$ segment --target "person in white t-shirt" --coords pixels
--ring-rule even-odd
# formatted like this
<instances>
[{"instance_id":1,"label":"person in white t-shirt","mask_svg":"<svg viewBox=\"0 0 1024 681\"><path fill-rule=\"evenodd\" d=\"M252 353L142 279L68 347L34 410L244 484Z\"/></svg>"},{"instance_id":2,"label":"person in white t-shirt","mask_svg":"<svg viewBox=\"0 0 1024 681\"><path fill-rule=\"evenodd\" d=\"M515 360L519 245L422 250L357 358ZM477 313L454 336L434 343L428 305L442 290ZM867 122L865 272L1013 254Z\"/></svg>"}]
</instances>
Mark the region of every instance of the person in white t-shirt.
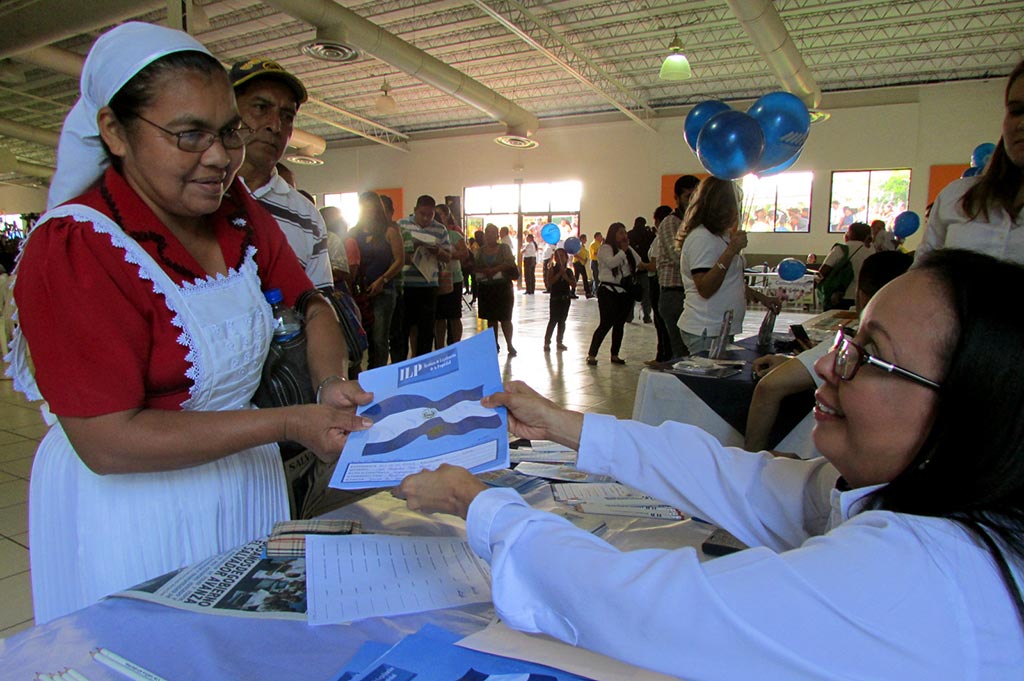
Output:
<instances>
[{"instance_id":1,"label":"person in white t-shirt","mask_svg":"<svg viewBox=\"0 0 1024 681\"><path fill-rule=\"evenodd\" d=\"M1024 61L1020 61L1010 74L1004 98L1005 110L1001 138L980 175L955 181L942 190L934 202L923 238L915 253L916 260L937 248L958 248L971 250L1014 262L1024 263Z\"/></svg>"},{"instance_id":2,"label":"person in white t-shirt","mask_svg":"<svg viewBox=\"0 0 1024 681\"><path fill-rule=\"evenodd\" d=\"M742 329L747 299L754 300L777 312L781 306L780 302L746 286L743 274L744 260L740 253L747 244L747 234L739 229L739 201L734 183L709 176L703 180L690 200L681 226L681 274L685 291L685 305L677 323L685 345L693 354L710 349L721 329L725 312L732 310L732 320L728 335L732 337Z\"/></svg>"}]
</instances>

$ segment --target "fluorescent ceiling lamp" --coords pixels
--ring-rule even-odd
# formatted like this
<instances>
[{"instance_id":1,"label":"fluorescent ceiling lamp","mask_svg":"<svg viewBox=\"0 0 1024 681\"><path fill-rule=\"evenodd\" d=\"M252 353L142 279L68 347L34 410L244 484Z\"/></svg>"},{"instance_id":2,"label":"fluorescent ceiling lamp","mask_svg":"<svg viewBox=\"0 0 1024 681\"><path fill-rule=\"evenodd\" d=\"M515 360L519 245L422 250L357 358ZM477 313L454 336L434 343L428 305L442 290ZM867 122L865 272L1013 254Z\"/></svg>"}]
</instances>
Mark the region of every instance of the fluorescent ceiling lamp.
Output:
<instances>
[{"instance_id":1,"label":"fluorescent ceiling lamp","mask_svg":"<svg viewBox=\"0 0 1024 681\"><path fill-rule=\"evenodd\" d=\"M687 59L683 52L684 46L676 34L667 48L673 52L664 60L658 77L662 80L677 81L690 79L692 76L691 68Z\"/></svg>"}]
</instances>

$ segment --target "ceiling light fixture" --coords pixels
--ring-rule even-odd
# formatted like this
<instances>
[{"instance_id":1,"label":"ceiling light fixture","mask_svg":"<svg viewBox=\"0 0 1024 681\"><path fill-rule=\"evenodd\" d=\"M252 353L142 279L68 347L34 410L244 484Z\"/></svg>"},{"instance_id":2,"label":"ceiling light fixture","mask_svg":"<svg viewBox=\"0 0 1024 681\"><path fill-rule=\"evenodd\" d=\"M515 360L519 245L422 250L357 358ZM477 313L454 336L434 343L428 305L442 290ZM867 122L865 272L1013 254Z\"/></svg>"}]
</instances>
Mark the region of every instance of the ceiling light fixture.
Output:
<instances>
[{"instance_id":1,"label":"ceiling light fixture","mask_svg":"<svg viewBox=\"0 0 1024 681\"><path fill-rule=\"evenodd\" d=\"M385 115L394 113L398 107L396 100L390 96L391 87L385 78L380 89L383 94L375 99L374 106L377 113Z\"/></svg>"},{"instance_id":2,"label":"ceiling light fixture","mask_svg":"<svg viewBox=\"0 0 1024 681\"><path fill-rule=\"evenodd\" d=\"M810 118L810 122L813 124L822 122L827 121L831 117L831 113L818 109L809 109Z\"/></svg>"},{"instance_id":3,"label":"ceiling light fixture","mask_svg":"<svg viewBox=\"0 0 1024 681\"><path fill-rule=\"evenodd\" d=\"M291 154L286 157L286 160L291 163L298 165L309 166L317 166L324 165L324 161L320 158L313 156L304 154L300 151L299 153Z\"/></svg>"},{"instance_id":4,"label":"ceiling light fixture","mask_svg":"<svg viewBox=\"0 0 1024 681\"><path fill-rule=\"evenodd\" d=\"M659 76L660 80L677 81L686 80L692 77L691 67L686 56L683 54L684 46L676 33L672 41L667 48L671 50L671 54L665 58L660 70Z\"/></svg>"}]
</instances>

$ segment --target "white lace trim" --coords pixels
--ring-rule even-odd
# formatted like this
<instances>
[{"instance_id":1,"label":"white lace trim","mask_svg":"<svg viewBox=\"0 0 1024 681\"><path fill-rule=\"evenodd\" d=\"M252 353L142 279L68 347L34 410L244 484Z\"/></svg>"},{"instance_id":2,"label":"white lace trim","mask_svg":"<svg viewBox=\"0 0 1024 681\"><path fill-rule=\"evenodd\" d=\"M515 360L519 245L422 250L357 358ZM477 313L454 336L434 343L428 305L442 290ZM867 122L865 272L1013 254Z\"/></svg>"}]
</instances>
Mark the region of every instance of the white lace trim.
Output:
<instances>
[{"instance_id":1,"label":"white lace trim","mask_svg":"<svg viewBox=\"0 0 1024 681\"><path fill-rule=\"evenodd\" d=\"M184 281L182 287L178 288L147 252L109 218L90 207L67 203L42 216L32 232L53 217L69 217L78 222L90 224L97 233L108 235L113 246L124 251L125 261L138 267L140 280L152 282L154 292L162 296L169 311L173 313L172 324L182 331L176 341L187 349L185 360L189 366L184 375L191 381L189 397L180 404L181 409L189 408L196 396L202 392L205 374L192 336L187 329L177 302L182 295L222 286L238 275L256 271L255 255L256 247L249 245L240 268L229 268L227 274L208 275L193 282ZM4 358L9 364L5 374L13 380L13 387L24 394L30 400L42 399L28 360L28 349L19 327L15 328L10 351ZM10 284L12 288L24 248L28 238L21 245ZM147 270L146 264L157 268L157 277ZM18 314L15 300L14 321Z\"/></svg>"}]
</instances>

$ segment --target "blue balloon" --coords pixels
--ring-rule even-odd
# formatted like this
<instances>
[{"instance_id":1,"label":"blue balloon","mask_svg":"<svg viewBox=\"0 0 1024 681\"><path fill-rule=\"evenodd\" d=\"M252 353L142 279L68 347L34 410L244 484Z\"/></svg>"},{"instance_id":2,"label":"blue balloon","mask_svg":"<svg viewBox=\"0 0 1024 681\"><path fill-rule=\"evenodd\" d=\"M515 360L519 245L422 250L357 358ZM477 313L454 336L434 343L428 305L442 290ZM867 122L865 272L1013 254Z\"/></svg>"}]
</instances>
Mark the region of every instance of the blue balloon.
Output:
<instances>
[{"instance_id":1,"label":"blue balloon","mask_svg":"<svg viewBox=\"0 0 1024 681\"><path fill-rule=\"evenodd\" d=\"M541 229L541 238L547 243L553 245L558 243L561 237L561 231L557 224L552 223L548 223Z\"/></svg>"},{"instance_id":2,"label":"blue balloon","mask_svg":"<svg viewBox=\"0 0 1024 681\"><path fill-rule=\"evenodd\" d=\"M794 258L785 258L780 263L777 270L780 278L785 281L795 281L800 279L807 272L806 264Z\"/></svg>"},{"instance_id":3,"label":"blue balloon","mask_svg":"<svg viewBox=\"0 0 1024 681\"><path fill-rule=\"evenodd\" d=\"M982 171L981 167L970 166L963 173L961 177L964 178L973 177L979 175Z\"/></svg>"},{"instance_id":4,"label":"blue balloon","mask_svg":"<svg viewBox=\"0 0 1024 681\"><path fill-rule=\"evenodd\" d=\"M719 179L734 180L754 171L758 164L764 149L764 136L757 121L745 113L729 110L717 114L705 124L698 137L697 150L698 158L706 170Z\"/></svg>"},{"instance_id":5,"label":"blue balloon","mask_svg":"<svg viewBox=\"0 0 1024 681\"><path fill-rule=\"evenodd\" d=\"M799 159L801 151L788 160L773 168L769 168L766 170L761 170L756 173L758 177L766 177L778 174L787 170Z\"/></svg>"},{"instance_id":6,"label":"blue balloon","mask_svg":"<svg viewBox=\"0 0 1024 681\"><path fill-rule=\"evenodd\" d=\"M580 240L576 237L570 237L564 241L564 248L568 255L575 255L580 251L582 244Z\"/></svg>"},{"instance_id":7,"label":"blue balloon","mask_svg":"<svg viewBox=\"0 0 1024 681\"><path fill-rule=\"evenodd\" d=\"M800 153L809 133L810 123L810 114L805 104L797 97L791 93L779 91L762 96L746 112L759 123L765 138L765 148L758 169L769 169L777 167Z\"/></svg>"},{"instance_id":8,"label":"blue balloon","mask_svg":"<svg viewBox=\"0 0 1024 681\"><path fill-rule=\"evenodd\" d=\"M723 102L715 100L707 100L697 105L687 114L684 125L684 137L687 143L693 151L697 152L697 143L700 132L708 121L715 115L724 111L729 111L730 107Z\"/></svg>"},{"instance_id":9,"label":"blue balloon","mask_svg":"<svg viewBox=\"0 0 1024 681\"><path fill-rule=\"evenodd\" d=\"M895 235L901 239L906 238L916 232L920 226L921 219L914 211L905 211L896 216L893 224Z\"/></svg>"},{"instance_id":10,"label":"blue balloon","mask_svg":"<svg viewBox=\"0 0 1024 681\"><path fill-rule=\"evenodd\" d=\"M971 158L971 167L983 168L995 150L995 144L991 143L981 143L973 150Z\"/></svg>"}]
</instances>

